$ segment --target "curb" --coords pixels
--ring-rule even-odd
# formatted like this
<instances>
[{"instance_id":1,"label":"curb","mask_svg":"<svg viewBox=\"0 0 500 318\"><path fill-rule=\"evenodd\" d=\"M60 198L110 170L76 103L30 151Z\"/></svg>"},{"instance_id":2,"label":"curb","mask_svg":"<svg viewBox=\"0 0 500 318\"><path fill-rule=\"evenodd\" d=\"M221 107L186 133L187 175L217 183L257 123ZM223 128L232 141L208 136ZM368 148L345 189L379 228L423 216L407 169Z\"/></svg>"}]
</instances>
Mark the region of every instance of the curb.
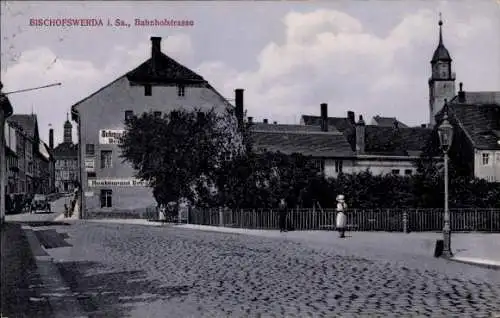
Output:
<instances>
[{"instance_id":1,"label":"curb","mask_svg":"<svg viewBox=\"0 0 500 318\"><path fill-rule=\"evenodd\" d=\"M35 260L38 272L44 286L42 296L48 298L50 306L51 306L56 318L77 317L88 317L81 308L81 307L78 301L74 296L71 290L62 277L56 265L54 260L45 249L37 237L34 230L29 226L23 225L22 228L27 238Z\"/></svg>"},{"instance_id":2,"label":"curb","mask_svg":"<svg viewBox=\"0 0 500 318\"><path fill-rule=\"evenodd\" d=\"M452 258L448 258L449 261L459 263L466 264L478 267L495 270L500 271L500 265L490 264L478 262L470 260L458 259Z\"/></svg>"}]
</instances>

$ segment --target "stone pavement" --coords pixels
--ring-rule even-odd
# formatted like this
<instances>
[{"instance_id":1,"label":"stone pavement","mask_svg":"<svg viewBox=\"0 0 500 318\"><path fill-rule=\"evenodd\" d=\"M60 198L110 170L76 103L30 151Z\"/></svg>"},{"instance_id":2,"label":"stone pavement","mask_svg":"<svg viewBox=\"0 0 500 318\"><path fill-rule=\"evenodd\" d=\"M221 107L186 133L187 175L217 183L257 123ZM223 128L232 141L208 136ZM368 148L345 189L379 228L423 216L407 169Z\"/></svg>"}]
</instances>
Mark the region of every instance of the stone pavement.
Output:
<instances>
[{"instance_id":1,"label":"stone pavement","mask_svg":"<svg viewBox=\"0 0 500 318\"><path fill-rule=\"evenodd\" d=\"M395 240L351 234L347 240L339 240L335 232L312 233L300 236L301 232L277 233L270 231L265 235L246 235L184 229L170 225L152 227L143 225L80 221L72 221L70 226L56 225L33 229L60 273L60 277L70 289L64 293L76 300L84 315L92 317L343 317L411 317L420 316L443 317L492 317L493 313L500 312L500 272L430 257L425 244L412 249L399 237Z\"/></svg>"},{"instance_id":2,"label":"stone pavement","mask_svg":"<svg viewBox=\"0 0 500 318\"><path fill-rule=\"evenodd\" d=\"M347 232L348 240L343 240L335 239L335 235L331 232L319 231L297 231L285 233L271 230L253 230L188 224L178 225L181 228L230 233L236 233L269 237L283 237L285 234L288 239L299 240L317 244L333 244L350 248L354 250L365 249L374 249L390 250L397 252L406 257L410 254L415 255L430 256L434 255L435 241L442 238L442 233L422 232L416 232L407 234L401 233L377 232ZM452 233L452 250L454 254L453 260L470 264L491 267L500 269L500 234L480 233ZM140 220L137 220L138 223L144 223ZM131 219L128 223L132 223Z\"/></svg>"}]
</instances>

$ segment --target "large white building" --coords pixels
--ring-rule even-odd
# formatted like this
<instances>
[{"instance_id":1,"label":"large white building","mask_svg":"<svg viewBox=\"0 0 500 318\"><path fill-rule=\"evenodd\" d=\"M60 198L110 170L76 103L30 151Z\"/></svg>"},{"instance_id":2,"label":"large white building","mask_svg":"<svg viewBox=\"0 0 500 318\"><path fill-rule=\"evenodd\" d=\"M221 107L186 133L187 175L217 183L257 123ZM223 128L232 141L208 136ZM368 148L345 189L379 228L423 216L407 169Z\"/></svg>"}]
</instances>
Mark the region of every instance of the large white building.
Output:
<instances>
[{"instance_id":1,"label":"large white building","mask_svg":"<svg viewBox=\"0 0 500 318\"><path fill-rule=\"evenodd\" d=\"M164 113L176 109L214 108L221 112L232 105L201 76L161 52L161 37L151 37L151 55L149 59L134 69L72 106L72 119L78 123L78 135L81 189L81 208L83 212L122 211L140 211L156 204L151 189L134 178L135 171L129 163L123 163L123 158L120 158L120 149L117 143L124 131L124 121L130 116L150 111Z\"/></svg>"}]
</instances>

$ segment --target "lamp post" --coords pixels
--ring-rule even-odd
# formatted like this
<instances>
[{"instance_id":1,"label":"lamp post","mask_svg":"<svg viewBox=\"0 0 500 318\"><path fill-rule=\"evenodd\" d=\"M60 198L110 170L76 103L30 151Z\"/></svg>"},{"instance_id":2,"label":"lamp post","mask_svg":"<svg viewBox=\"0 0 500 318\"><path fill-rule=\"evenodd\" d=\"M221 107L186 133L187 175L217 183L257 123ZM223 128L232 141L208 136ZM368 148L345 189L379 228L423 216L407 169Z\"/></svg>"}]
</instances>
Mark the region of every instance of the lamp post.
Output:
<instances>
[{"instance_id":1,"label":"lamp post","mask_svg":"<svg viewBox=\"0 0 500 318\"><path fill-rule=\"evenodd\" d=\"M445 98L444 113L443 120L441 124L438 128L438 132L440 144L444 154L444 213L443 241L443 256L448 258L453 256L451 249L451 237L450 214L448 204L448 159L448 152L451 146L453 137L453 129L452 125L448 122L448 108L447 101Z\"/></svg>"}]
</instances>

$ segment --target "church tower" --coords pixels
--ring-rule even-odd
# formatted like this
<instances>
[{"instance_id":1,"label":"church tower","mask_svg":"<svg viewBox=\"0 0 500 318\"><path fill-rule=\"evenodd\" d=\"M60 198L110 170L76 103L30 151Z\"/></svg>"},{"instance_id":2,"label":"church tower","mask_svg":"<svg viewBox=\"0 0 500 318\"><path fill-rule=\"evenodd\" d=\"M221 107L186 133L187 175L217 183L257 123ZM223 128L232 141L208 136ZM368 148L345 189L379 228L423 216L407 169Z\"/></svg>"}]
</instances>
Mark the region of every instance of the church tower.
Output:
<instances>
[{"instance_id":1,"label":"church tower","mask_svg":"<svg viewBox=\"0 0 500 318\"><path fill-rule=\"evenodd\" d=\"M452 60L448 51L443 44L442 27L443 24L440 13L439 28L439 42L431 61L431 70L432 72L428 82L429 86L429 107L430 113L429 124L431 127L435 125L435 115L442 109L445 99L450 100L455 96L455 74L451 69Z\"/></svg>"},{"instance_id":2,"label":"church tower","mask_svg":"<svg viewBox=\"0 0 500 318\"><path fill-rule=\"evenodd\" d=\"M69 114L67 114L67 119L64 125L64 129L63 142L66 143L72 143L72 125L70 121L69 120Z\"/></svg>"}]
</instances>

